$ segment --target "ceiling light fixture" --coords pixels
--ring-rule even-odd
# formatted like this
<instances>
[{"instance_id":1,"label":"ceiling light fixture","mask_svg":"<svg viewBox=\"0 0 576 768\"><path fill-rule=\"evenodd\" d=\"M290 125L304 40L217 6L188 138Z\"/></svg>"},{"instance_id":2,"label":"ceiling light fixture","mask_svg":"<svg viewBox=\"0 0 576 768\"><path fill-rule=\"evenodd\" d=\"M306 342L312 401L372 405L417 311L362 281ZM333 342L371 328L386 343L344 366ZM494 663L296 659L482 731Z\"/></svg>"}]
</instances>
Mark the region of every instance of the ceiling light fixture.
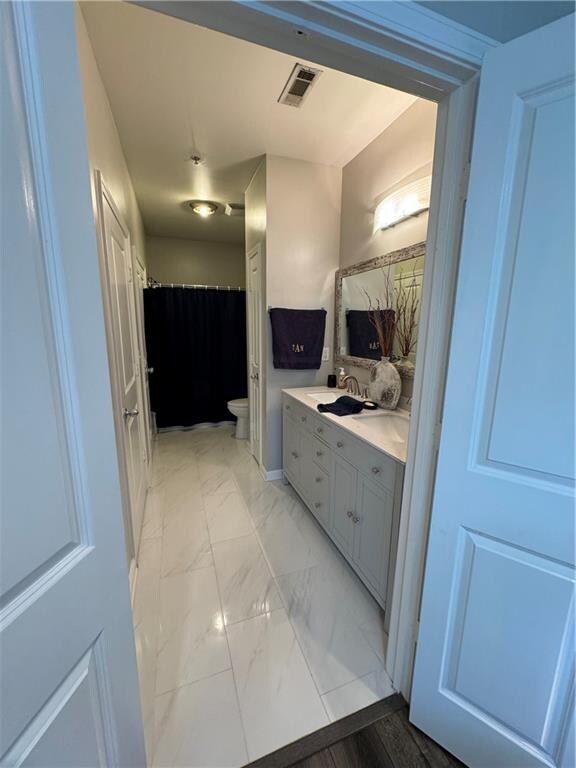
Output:
<instances>
[{"instance_id":1,"label":"ceiling light fixture","mask_svg":"<svg viewBox=\"0 0 576 768\"><path fill-rule=\"evenodd\" d=\"M192 154L189 158L192 164L193 165L197 167L203 165L204 161L202 157L200 155L196 154Z\"/></svg>"},{"instance_id":2,"label":"ceiling light fixture","mask_svg":"<svg viewBox=\"0 0 576 768\"><path fill-rule=\"evenodd\" d=\"M426 176L403 186L394 192L386 196L377 204L374 214L374 227L373 232L391 227L411 217L416 216L428 210L430 204L431 176Z\"/></svg>"},{"instance_id":3,"label":"ceiling light fixture","mask_svg":"<svg viewBox=\"0 0 576 768\"><path fill-rule=\"evenodd\" d=\"M192 211L203 218L207 218L215 213L218 209L218 205L212 202L199 200L191 201L188 204Z\"/></svg>"}]
</instances>

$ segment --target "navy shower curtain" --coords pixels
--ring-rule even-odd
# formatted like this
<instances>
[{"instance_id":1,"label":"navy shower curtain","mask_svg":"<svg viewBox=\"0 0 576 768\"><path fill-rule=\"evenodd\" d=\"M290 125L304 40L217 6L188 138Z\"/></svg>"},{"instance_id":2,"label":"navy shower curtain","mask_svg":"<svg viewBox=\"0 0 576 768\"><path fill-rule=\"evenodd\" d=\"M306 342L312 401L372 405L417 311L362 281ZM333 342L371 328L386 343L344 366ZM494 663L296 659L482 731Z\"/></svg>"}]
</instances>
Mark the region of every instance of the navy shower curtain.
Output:
<instances>
[{"instance_id":1,"label":"navy shower curtain","mask_svg":"<svg viewBox=\"0 0 576 768\"><path fill-rule=\"evenodd\" d=\"M148 365L155 370L149 377L151 408L155 415L158 428L188 426L206 422L217 422L233 419L226 406L228 400L247 397L246 303L244 291L228 290L181 288L149 288L144 291L145 324Z\"/></svg>"}]
</instances>

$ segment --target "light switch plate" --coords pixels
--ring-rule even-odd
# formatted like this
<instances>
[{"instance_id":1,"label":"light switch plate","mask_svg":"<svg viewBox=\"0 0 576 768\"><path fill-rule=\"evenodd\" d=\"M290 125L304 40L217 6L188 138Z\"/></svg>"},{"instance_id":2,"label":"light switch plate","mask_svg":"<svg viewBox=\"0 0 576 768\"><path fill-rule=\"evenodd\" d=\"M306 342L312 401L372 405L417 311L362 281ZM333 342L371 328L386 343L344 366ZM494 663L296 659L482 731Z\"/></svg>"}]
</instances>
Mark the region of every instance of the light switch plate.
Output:
<instances>
[{"instance_id":1,"label":"light switch plate","mask_svg":"<svg viewBox=\"0 0 576 768\"><path fill-rule=\"evenodd\" d=\"M330 348L328 347L324 347L323 350L322 357L322 361L326 362L330 360Z\"/></svg>"}]
</instances>

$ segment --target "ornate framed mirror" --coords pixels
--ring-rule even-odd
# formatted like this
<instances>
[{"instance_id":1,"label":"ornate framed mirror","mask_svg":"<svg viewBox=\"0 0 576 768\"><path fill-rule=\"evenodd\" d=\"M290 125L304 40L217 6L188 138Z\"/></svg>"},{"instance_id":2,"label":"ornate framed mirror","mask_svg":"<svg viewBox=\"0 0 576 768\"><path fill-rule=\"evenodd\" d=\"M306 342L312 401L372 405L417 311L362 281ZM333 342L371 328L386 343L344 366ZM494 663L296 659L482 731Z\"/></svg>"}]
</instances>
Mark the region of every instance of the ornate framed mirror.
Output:
<instances>
[{"instance_id":1,"label":"ornate framed mirror","mask_svg":"<svg viewBox=\"0 0 576 768\"><path fill-rule=\"evenodd\" d=\"M408 359L413 365L415 358L421 292L426 244L421 242L336 271L335 300L335 363L369 368L382 357L376 333L370 321L369 312L371 305L385 307L384 299L386 282L393 286L393 307L395 311L400 296L408 299L415 310L414 346L408 355L404 355L398 337L394 342L394 359ZM406 377L413 376L413 366L399 366L400 375Z\"/></svg>"}]
</instances>

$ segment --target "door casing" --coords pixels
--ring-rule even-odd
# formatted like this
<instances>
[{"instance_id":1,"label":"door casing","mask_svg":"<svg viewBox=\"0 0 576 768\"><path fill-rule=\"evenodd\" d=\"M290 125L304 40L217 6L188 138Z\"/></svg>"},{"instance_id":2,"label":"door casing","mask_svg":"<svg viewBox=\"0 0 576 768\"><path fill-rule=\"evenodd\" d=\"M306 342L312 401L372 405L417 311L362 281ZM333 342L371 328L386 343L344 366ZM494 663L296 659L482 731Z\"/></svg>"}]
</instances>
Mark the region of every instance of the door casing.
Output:
<instances>
[{"instance_id":1,"label":"door casing","mask_svg":"<svg viewBox=\"0 0 576 768\"><path fill-rule=\"evenodd\" d=\"M438 104L426 259L409 440L385 666L395 687L409 701L411 687L425 559L439 439L442 423L442 410L462 226L466 196L478 78L483 54L498 43L491 39L456 25L410 3L326 2L321 4L298 2L287 4L224 2L219 4L183 2L139 2L153 10L263 45L434 101Z\"/></svg>"}]
</instances>

